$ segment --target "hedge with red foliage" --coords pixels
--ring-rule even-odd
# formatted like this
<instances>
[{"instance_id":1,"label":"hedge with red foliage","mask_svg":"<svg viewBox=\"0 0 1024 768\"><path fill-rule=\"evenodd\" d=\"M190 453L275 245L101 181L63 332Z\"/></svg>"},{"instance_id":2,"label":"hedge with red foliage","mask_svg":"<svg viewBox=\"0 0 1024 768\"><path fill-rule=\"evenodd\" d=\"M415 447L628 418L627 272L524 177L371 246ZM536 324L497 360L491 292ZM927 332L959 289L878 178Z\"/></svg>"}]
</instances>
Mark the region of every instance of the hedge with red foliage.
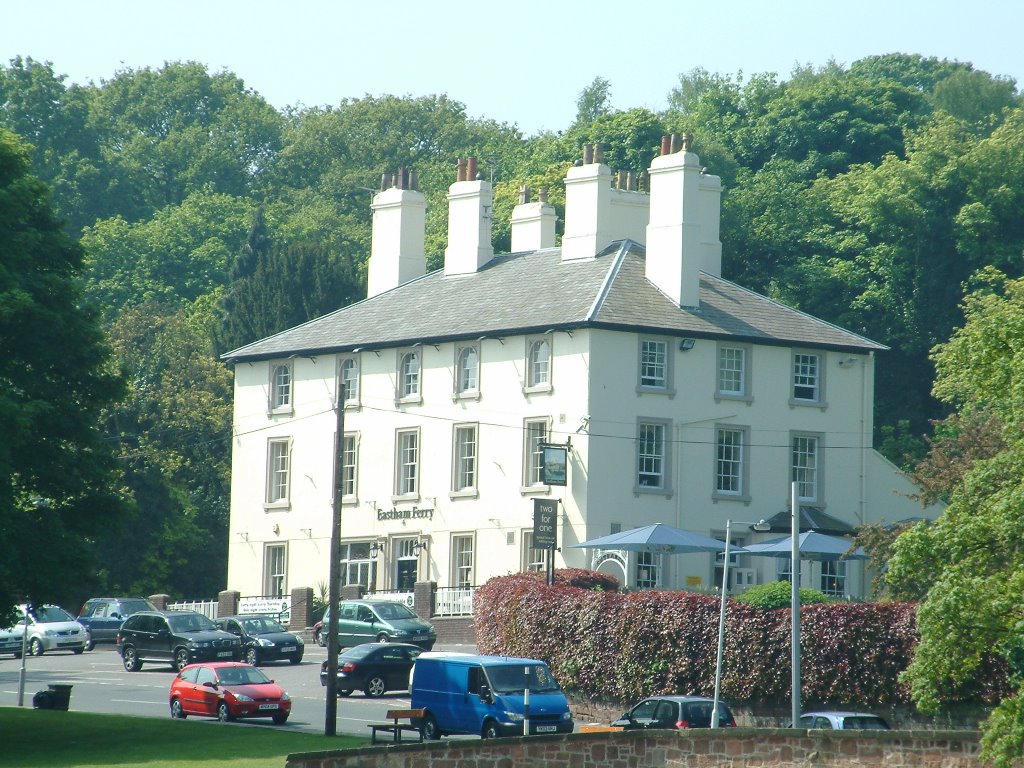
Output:
<instances>
[{"instance_id":1,"label":"hedge with red foliage","mask_svg":"<svg viewBox=\"0 0 1024 768\"><path fill-rule=\"evenodd\" d=\"M537 574L519 574L494 578L478 589L474 600L477 644L481 653L523 656L547 660L563 687L576 694L594 700L630 702L649 695L675 693L713 695L720 605L717 597L683 592L641 591L623 595L608 587L603 574L570 568L568 572L556 571L556 584L548 587ZM908 690L897 682L899 673L909 665L918 638L913 603L831 603L806 606L801 610L801 661L802 697L805 702L881 707L909 702ZM791 634L790 609L764 610L730 600L728 604L722 680L722 696L735 703L788 700L790 686ZM1005 687L1005 675L994 668L969 691L959 691L956 698L993 703ZM581 588L576 584L600 584L600 590Z\"/></svg>"}]
</instances>

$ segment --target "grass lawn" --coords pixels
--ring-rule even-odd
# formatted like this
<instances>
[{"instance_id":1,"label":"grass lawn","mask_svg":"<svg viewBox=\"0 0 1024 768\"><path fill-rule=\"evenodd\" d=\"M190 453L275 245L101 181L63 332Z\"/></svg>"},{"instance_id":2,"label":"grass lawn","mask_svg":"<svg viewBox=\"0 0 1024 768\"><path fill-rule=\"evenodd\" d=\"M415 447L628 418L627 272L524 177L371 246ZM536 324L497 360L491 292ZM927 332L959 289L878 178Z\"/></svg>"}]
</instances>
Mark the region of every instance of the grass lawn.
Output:
<instances>
[{"instance_id":1,"label":"grass lawn","mask_svg":"<svg viewBox=\"0 0 1024 768\"><path fill-rule=\"evenodd\" d=\"M206 719L175 720L8 707L0 707L0 765L4 768L123 768L127 766L156 768L284 768L287 755L291 753L360 747L368 744L368 739L352 736L327 737L259 723L224 724Z\"/></svg>"}]
</instances>

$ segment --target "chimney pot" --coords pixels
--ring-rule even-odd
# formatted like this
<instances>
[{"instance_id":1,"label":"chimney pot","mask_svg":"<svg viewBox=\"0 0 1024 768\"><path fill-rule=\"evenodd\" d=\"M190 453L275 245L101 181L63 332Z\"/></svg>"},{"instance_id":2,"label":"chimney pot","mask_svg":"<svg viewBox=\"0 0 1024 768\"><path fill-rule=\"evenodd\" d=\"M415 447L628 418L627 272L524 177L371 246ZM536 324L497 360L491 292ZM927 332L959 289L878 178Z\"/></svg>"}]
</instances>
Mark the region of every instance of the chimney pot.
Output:
<instances>
[{"instance_id":1,"label":"chimney pot","mask_svg":"<svg viewBox=\"0 0 1024 768\"><path fill-rule=\"evenodd\" d=\"M619 170L617 173L617 189L624 190L628 189L627 184L627 174L625 170Z\"/></svg>"},{"instance_id":2,"label":"chimney pot","mask_svg":"<svg viewBox=\"0 0 1024 768\"><path fill-rule=\"evenodd\" d=\"M540 187L538 191L538 201L542 203L548 203L548 191L547 187Z\"/></svg>"},{"instance_id":3,"label":"chimney pot","mask_svg":"<svg viewBox=\"0 0 1024 768\"><path fill-rule=\"evenodd\" d=\"M584 144L583 164L586 165L592 164L594 161L594 148L592 144Z\"/></svg>"},{"instance_id":4,"label":"chimney pot","mask_svg":"<svg viewBox=\"0 0 1024 768\"><path fill-rule=\"evenodd\" d=\"M461 182L466 180L466 161L462 158L458 158L456 166L457 168L456 181Z\"/></svg>"},{"instance_id":5,"label":"chimney pot","mask_svg":"<svg viewBox=\"0 0 1024 768\"><path fill-rule=\"evenodd\" d=\"M673 133L670 138L670 153L674 154L680 150L681 146L681 138L679 134Z\"/></svg>"},{"instance_id":6,"label":"chimney pot","mask_svg":"<svg viewBox=\"0 0 1024 768\"><path fill-rule=\"evenodd\" d=\"M528 186L524 185L520 187L519 203L524 204L529 202L530 194L530 190Z\"/></svg>"},{"instance_id":7,"label":"chimney pot","mask_svg":"<svg viewBox=\"0 0 1024 768\"><path fill-rule=\"evenodd\" d=\"M413 170L414 171L410 171L410 189L415 191L419 191L418 176L417 172Z\"/></svg>"},{"instance_id":8,"label":"chimney pot","mask_svg":"<svg viewBox=\"0 0 1024 768\"><path fill-rule=\"evenodd\" d=\"M671 150L671 136L666 135L661 138L660 155L665 155L670 154Z\"/></svg>"},{"instance_id":9,"label":"chimney pot","mask_svg":"<svg viewBox=\"0 0 1024 768\"><path fill-rule=\"evenodd\" d=\"M468 158L467 169L467 175L465 180L470 181L477 180L477 158L472 156Z\"/></svg>"},{"instance_id":10,"label":"chimney pot","mask_svg":"<svg viewBox=\"0 0 1024 768\"><path fill-rule=\"evenodd\" d=\"M594 163L603 163L603 145L599 143L594 143Z\"/></svg>"},{"instance_id":11,"label":"chimney pot","mask_svg":"<svg viewBox=\"0 0 1024 768\"><path fill-rule=\"evenodd\" d=\"M390 175L386 173L382 173L380 181L380 191L382 192L386 190L390 185Z\"/></svg>"}]
</instances>

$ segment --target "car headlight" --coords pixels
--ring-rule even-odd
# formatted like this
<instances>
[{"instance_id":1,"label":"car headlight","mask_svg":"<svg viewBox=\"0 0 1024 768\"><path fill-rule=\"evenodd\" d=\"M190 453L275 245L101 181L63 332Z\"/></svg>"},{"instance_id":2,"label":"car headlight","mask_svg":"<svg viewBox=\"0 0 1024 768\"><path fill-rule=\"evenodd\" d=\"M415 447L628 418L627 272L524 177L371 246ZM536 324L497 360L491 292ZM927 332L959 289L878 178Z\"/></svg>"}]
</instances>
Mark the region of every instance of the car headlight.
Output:
<instances>
[{"instance_id":1,"label":"car headlight","mask_svg":"<svg viewBox=\"0 0 1024 768\"><path fill-rule=\"evenodd\" d=\"M561 719L567 721L572 719L572 717L571 712L567 711L562 714Z\"/></svg>"},{"instance_id":2,"label":"car headlight","mask_svg":"<svg viewBox=\"0 0 1024 768\"><path fill-rule=\"evenodd\" d=\"M281 698L282 701L286 701L290 700L290 696L287 692L283 692Z\"/></svg>"},{"instance_id":3,"label":"car headlight","mask_svg":"<svg viewBox=\"0 0 1024 768\"><path fill-rule=\"evenodd\" d=\"M242 693L232 692L233 697L238 701L248 702L253 700L251 697Z\"/></svg>"},{"instance_id":4,"label":"car headlight","mask_svg":"<svg viewBox=\"0 0 1024 768\"><path fill-rule=\"evenodd\" d=\"M506 719L511 722L520 722L524 720L524 716L522 713L510 712L506 712Z\"/></svg>"},{"instance_id":5,"label":"car headlight","mask_svg":"<svg viewBox=\"0 0 1024 768\"><path fill-rule=\"evenodd\" d=\"M295 637L298 646L304 646L304 642L302 638L297 636Z\"/></svg>"},{"instance_id":6,"label":"car headlight","mask_svg":"<svg viewBox=\"0 0 1024 768\"><path fill-rule=\"evenodd\" d=\"M268 639L262 638L257 638L257 644L262 647L273 647L274 643Z\"/></svg>"},{"instance_id":7,"label":"car headlight","mask_svg":"<svg viewBox=\"0 0 1024 768\"><path fill-rule=\"evenodd\" d=\"M57 630L49 629L48 629L44 631L44 635L48 637L51 637L56 636L59 634Z\"/></svg>"}]
</instances>

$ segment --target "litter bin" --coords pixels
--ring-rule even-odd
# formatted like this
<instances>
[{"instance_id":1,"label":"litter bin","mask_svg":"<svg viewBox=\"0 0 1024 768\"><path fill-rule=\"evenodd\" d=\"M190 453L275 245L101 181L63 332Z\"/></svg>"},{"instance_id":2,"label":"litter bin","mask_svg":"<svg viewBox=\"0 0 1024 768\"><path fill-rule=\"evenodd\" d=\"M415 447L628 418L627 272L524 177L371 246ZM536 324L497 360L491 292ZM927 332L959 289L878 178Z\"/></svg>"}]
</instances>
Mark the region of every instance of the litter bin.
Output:
<instances>
[{"instance_id":1,"label":"litter bin","mask_svg":"<svg viewBox=\"0 0 1024 768\"><path fill-rule=\"evenodd\" d=\"M72 687L72 684L49 684L48 686L52 699L52 709L59 710L68 711Z\"/></svg>"},{"instance_id":2,"label":"litter bin","mask_svg":"<svg viewBox=\"0 0 1024 768\"><path fill-rule=\"evenodd\" d=\"M42 690L35 693L32 700L33 708L40 709L53 709L53 693L48 690Z\"/></svg>"}]
</instances>

